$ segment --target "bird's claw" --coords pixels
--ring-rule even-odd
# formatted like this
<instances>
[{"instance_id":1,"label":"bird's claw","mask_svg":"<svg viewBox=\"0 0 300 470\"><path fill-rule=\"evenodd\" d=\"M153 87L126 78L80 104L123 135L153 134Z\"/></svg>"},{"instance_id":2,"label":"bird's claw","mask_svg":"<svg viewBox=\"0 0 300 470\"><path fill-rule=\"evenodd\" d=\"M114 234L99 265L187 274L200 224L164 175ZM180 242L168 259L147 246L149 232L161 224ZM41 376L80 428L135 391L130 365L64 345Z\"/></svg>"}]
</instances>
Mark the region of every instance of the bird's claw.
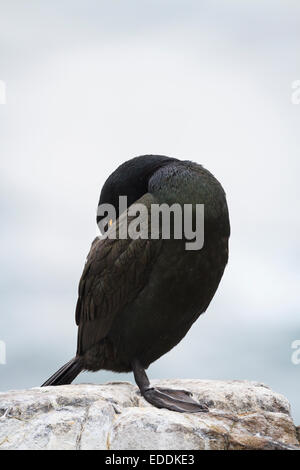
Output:
<instances>
[{"instance_id":1,"label":"bird's claw","mask_svg":"<svg viewBox=\"0 0 300 470\"><path fill-rule=\"evenodd\" d=\"M198 402L191 398L192 394L191 392L184 390L178 390L166 388L155 388L151 387L151 388L146 389L143 393L144 398L153 405L158 408L165 408L172 411L192 413L203 412L208 412L209 410L207 406Z\"/></svg>"}]
</instances>

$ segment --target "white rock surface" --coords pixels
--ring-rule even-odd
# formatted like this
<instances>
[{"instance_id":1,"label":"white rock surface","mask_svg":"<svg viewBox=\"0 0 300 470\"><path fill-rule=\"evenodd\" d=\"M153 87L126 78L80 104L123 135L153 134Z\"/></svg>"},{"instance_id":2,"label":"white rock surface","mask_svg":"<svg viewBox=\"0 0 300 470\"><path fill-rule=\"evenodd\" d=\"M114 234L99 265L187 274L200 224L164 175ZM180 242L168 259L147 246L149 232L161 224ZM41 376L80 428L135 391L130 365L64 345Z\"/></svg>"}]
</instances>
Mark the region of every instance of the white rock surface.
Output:
<instances>
[{"instance_id":1,"label":"white rock surface","mask_svg":"<svg viewBox=\"0 0 300 470\"><path fill-rule=\"evenodd\" d=\"M261 383L242 381L164 380L151 383L174 388L184 388L193 392L195 397L209 406L209 413L183 414L155 408L143 399L134 385L126 382L117 382L100 385L87 384L40 388L0 393L0 449L100 449L123 450L141 449L162 450L177 449L181 450L204 449L300 449L295 427L290 414L290 406L287 399Z\"/></svg>"}]
</instances>

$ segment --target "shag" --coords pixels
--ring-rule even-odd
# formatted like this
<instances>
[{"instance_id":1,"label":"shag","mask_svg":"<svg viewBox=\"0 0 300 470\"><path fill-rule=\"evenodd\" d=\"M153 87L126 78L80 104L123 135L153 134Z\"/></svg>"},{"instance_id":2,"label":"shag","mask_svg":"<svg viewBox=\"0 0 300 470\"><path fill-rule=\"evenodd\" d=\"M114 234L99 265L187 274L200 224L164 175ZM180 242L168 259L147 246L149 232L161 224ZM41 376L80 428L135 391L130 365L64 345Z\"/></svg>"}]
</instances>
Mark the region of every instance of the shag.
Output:
<instances>
[{"instance_id":1,"label":"shag","mask_svg":"<svg viewBox=\"0 0 300 470\"><path fill-rule=\"evenodd\" d=\"M144 369L178 344L201 314L206 311L218 287L228 260L228 241L230 233L229 217L225 193L221 185L211 173L199 164L158 155L144 155L125 162L114 171L105 182L100 195L99 204L111 204L116 210L116 220L106 223L107 234L95 239L89 252L80 282L76 312L76 322L78 327L77 355L46 381L42 386L70 384L82 370L95 371L102 369L118 372L133 372L141 395L154 406L180 412L204 412L208 410L207 406L194 400L191 393L185 390L152 387ZM152 205L179 204L184 211L184 204L192 206L192 217L194 222L196 205L204 204L204 244L200 250L186 249L187 240L184 235L180 238L175 237L173 229L168 240L161 235L154 238L138 237L109 237L107 232L113 228L120 234L130 207L134 203L142 204L150 210ZM127 196L128 210L119 214L118 203L120 196ZM105 216L97 216L97 224L103 222Z\"/></svg>"}]
</instances>

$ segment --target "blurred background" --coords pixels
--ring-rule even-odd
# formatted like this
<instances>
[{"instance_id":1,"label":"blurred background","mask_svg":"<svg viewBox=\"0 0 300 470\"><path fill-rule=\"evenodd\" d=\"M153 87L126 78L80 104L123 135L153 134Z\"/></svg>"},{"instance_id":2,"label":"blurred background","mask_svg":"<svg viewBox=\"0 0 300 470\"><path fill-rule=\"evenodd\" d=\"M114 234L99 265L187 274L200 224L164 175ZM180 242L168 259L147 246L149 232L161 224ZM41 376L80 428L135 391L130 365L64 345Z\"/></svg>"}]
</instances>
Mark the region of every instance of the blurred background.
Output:
<instances>
[{"instance_id":1,"label":"blurred background","mask_svg":"<svg viewBox=\"0 0 300 470\"><path fill-rule=\"evenodd\" d=\"M157 153L195 161L204 165L221 181L227 193L232 229L229 264L218 291L209 308L178 346L150 367L149 378L247 379L264 382L289 398L296 423L300 424L299 378L300 366L292 362L292 342L300 338L299 303L300 277L299 263L300 255L299 185L300 105L292 104L292 83L300 78L300 6L298 1L284 0L221 0L113 0L55 0L51 2L12 0L0 2L0 79L6 83L6 104L0 105L1 197L0 340L6 343L6 364L0 364L0 391L38 386L76 353L76 331L74 316L78 283L91 242L98 233L95 220L98 197L104 181L119 164L136 155ZM134 380L131 374L103 372L81 374L76 381L100 383L110 380Z\"/></svg>"}]
</instances>

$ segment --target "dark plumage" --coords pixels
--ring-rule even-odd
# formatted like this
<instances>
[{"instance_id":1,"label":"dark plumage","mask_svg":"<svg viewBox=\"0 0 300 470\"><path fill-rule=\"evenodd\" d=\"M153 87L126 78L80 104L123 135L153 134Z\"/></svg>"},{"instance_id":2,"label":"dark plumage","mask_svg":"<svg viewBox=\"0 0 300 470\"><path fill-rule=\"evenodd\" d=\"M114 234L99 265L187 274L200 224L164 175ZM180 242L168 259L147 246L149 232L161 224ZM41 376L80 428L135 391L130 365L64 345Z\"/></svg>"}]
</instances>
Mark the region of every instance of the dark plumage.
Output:
<instances>
[{"instance_id":1,"label":"dark plumage","mask_svg":"<svg viewBox=\"0 0 300 470\"><path fill-rule=\"evenodd\" d=\"M58 385L70 383L83 370L95 371L101 369L123 372L133 371L142 395L155 406L178 411L206 411L204 407L193 400L188 392L175 390L151 388L145 370L151 363L170 350L183 338L200 314L206 310L216 291L228 259L229 218L225 195L221 185L211 173L198 164L166 157L149 155L135 158L121 165L108 179L102 189L99 204L110 203L117 207L119 195L127 195L129 205L137 201L150 209L153 203L205 205L205 218L204 245L201 250L185 250L186 239L125 239L95 238L89 253L79 285L79 295L76 310L76 322L78 326L78 342L76 356L42 385ZM116 226L117 231L121 229L125 215L117 214Z\"/></svg>"}]
</instances>

